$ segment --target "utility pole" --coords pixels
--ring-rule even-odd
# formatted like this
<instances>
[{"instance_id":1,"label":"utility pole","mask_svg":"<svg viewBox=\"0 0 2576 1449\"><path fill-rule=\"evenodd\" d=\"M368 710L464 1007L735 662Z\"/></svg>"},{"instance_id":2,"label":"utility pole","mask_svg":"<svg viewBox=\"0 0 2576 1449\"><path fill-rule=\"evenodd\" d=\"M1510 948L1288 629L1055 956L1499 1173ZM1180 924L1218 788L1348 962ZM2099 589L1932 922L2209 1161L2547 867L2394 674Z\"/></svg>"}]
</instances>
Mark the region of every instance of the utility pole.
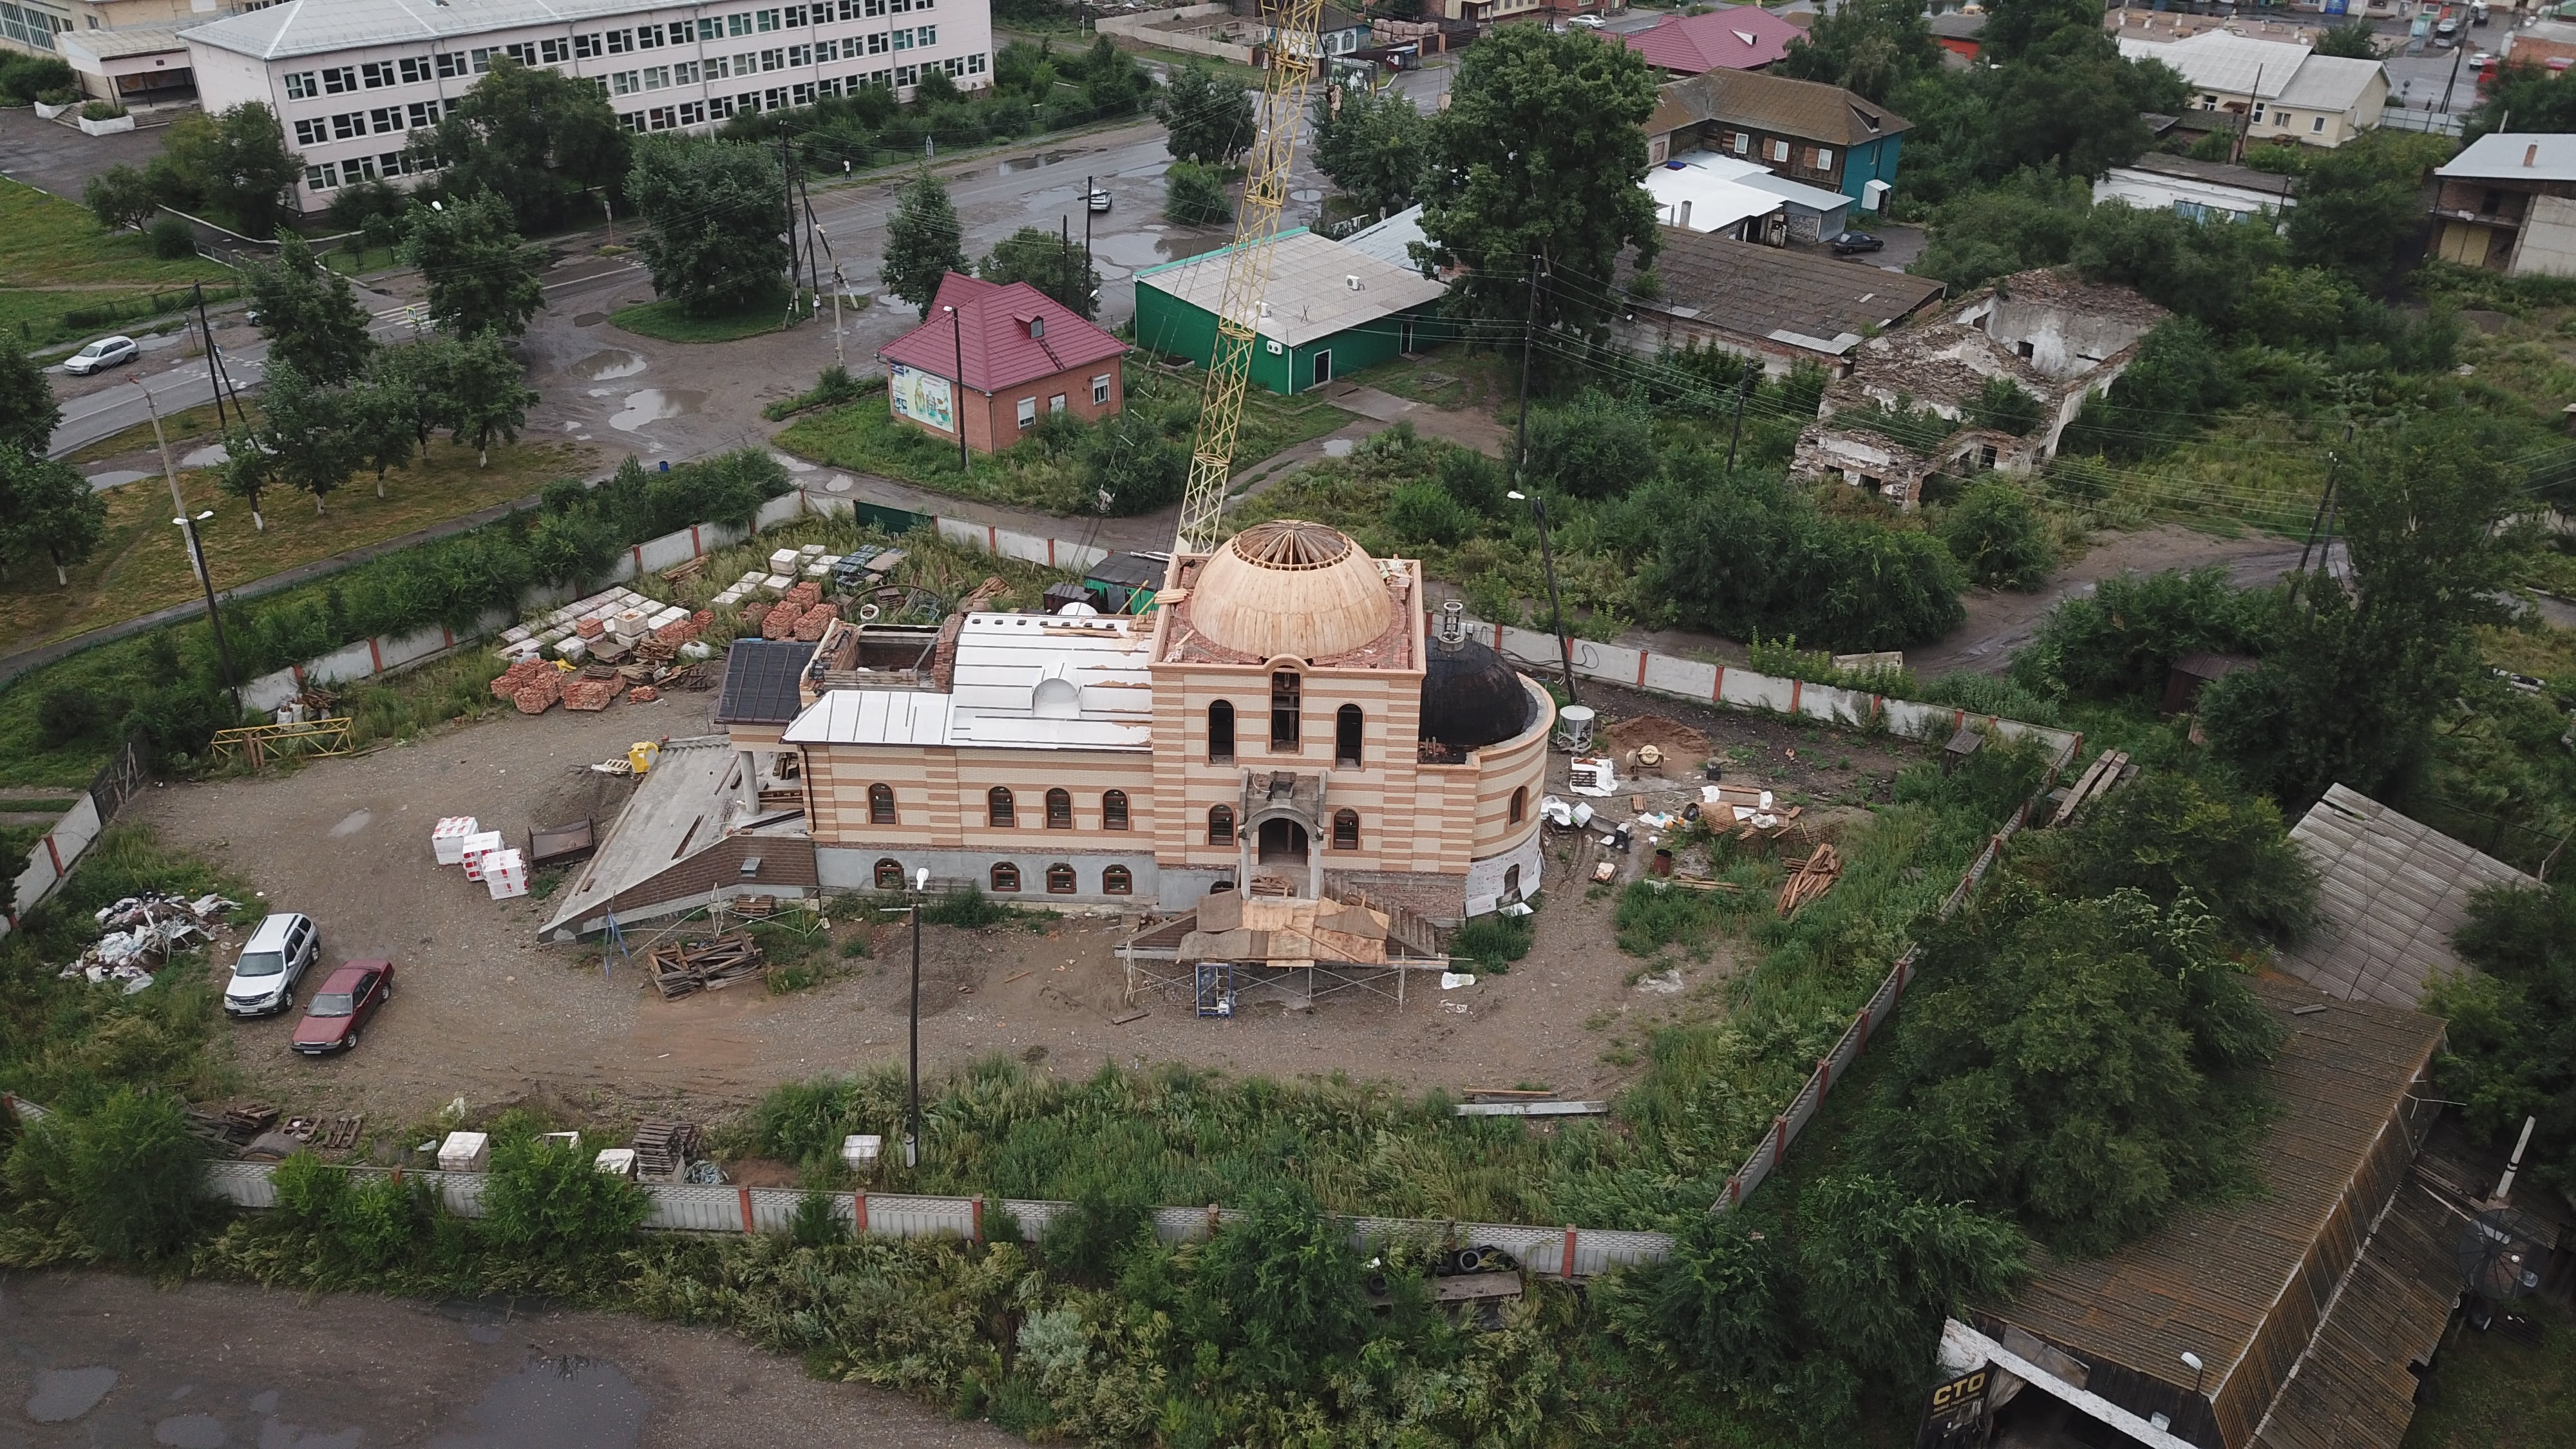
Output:
<instances>
[{"instance_id":1,"label":"utility pole","mask_svg":"<svg viewBox=\"0 0 2576 1449\"><path fill-rule=\"evenodd\" d=\"M1093 213L1092 198L1096 188L1096 177L1087 175L1084 202L1086 223L1085 238L1085 273L1086 285L1092 270L1092 219Z\"/></svg>"},{"instance_id":2,"label":"utility pole","mask_svg":"<svg viewBox=\"0 0 2576 1449\"><path fill-rule=\"evenodd\" d=\"M613 204L608 194L603 190L600 197L607 222L607 234L608 244L612 246L616 245L614 226Z\"/></svg>"},{"instance_id":3,"label":"utility pole","mask_svg":"<svg viewBox=\"0 0 2576 1449\"><path fill-rule=\"evenodd\" d=\"M843 332L841 298L846 285L841 266L836 259L834 272L835 286L832 292L836 364L846 369L845 337Z\"/></svg>"},{"instance_id":4,"label":"utility pole","mask_svg":"<svg viewBox=\"0 0 2576 1449\"><path fill-rule=\"evenodd\" d=\"M791 324L796 318L798 282L800 271L799 227L798 223L792 154L788 134L782 129L779 140L786 209L786 227L790 250L786 279L788 283L787 319Z\"/></svg>"},{"instance_id":5,"label":"utility pole","mask_svg":"<svg viewBox=\"0 0 2576 1449\"><path fill-rule=\"evenodd\" d=\"M189 512L175 476L175 468L153 395L140 377L132 381L143 394L175 508L174 522L182 527L193 567L201 583L212 633L215 640L227 690L233 702L236 719L242 710L242 703L201 539L196 526L197 518Z\"/></svg>"},{"instance_id":6,"label":"utility pole","mask_svg":"<svg viewBox=\"0 0 2576 1449\"><path fill-rule=\"evenodd\" d=\"M1744 411L1748 394L1755 385L1758 363L1746 358L1739 381L1727 462L1727 473L1730 478L1735 469Z\"/></svg>"},{"instance_id":7,"label":"utility pole","mask_svg":"<svg viewBox=\"0 0 2576 1449\"><path fill-rule=\"evenodd\" d=\"M2447 115L2451 110L2453 96L2462 57L2466 47L2461 45L2454 47L2454 63L2445 85L2440 111Z\"/></svg>"},{"instance_id":8,"label":"utility pole","mask_svg":"<svg viewBox=\"0 0 2576 1449\"><path fill-rule=\"evenodd\" d=\"M956 377L952 390L952 421L957 428L961 474L970 471L967 441L964 430L964 394L966 387L963 377L962 344L962 313L954 305L943 308L951 315L956 349Z\"/></svg>"},{"instance_id":9,"label":"utility pole","mask_svg":"<svg viewBox=\"0 0 2576 1449\"><path fill-rule=\"evenodd\" d=\"M1530 257L1524 330L1524 342L1519 388L1519 415L1514 467L1514 482L1525 483L1527 418L1529 407L1529 390L1540 267L1539 257L1535 249Z\"/></svg>"},{"instance_id":10,"label":"utility pole","mask_svg":"<svg viewBox=\"0 0 2576 1449\"><path fill-rule=\"evenodd\" d=\"M2330 556L2331 523L2332 511L2336 495L2339 470L2345 451L2349 449L2353 434L2353 425L2348 422L2344 434L2343 447L2329 454L2328 474L2297 569L2292 575L2287 594L2287 601L2294 604L2307 572L2312 551L2319 541L2320 531L2324 532L2327 551Z\"/></svg>"},{"instance_id":11,"label":"utility pole","mask_svg":"<svg viewBox=\"0 0 2576 1449\"><path fill-rule=\"evenodd\" d=\"M229 435L230 429L224 404L221 373L216 360L216 351L200 282L192 285L193 298L198 315L209 367L209 382L218 416L219 432Z\"/></svg>"},{"instance_id":12,"label":"utility pole","mask_svg":"<svg viewBox=\"0 0 2576 1449\"><path fill-rule=\"evenodd\" d=\"M908 1170L918 1166L920 1130L919 1055L918 1028L920 1013L920 982L922 947L922 914L929 870L925 867L915 869L914 896L911 909L913 946L911 981L908 1114L905 1142L905 1162Z\"/></svg>"},{"instance_id":13,"label":"utility pole","mask_svg":"<svg viewBox=\"0 0 2576 1449\"><path fill-rule=\"evenodd\" d=\"M1561 666L1569 702L1579 701L1557 578L1553 565L1549 522L1543 501L1533 491L1525 495L1518 487L1508 494L1516 500L1526 496L1539 531L1544 565L1549 587L1553 625L1560 645ZM1534 341L1536 307L1542 271L1539 255L1533 250L1528 281L1528 306L1525 314L1524 343L1520 385L1520 412L1513 479L1525 489L1530 486L1526 477L1527 430L1530 376Z\"/></svg>"}]
</instances>

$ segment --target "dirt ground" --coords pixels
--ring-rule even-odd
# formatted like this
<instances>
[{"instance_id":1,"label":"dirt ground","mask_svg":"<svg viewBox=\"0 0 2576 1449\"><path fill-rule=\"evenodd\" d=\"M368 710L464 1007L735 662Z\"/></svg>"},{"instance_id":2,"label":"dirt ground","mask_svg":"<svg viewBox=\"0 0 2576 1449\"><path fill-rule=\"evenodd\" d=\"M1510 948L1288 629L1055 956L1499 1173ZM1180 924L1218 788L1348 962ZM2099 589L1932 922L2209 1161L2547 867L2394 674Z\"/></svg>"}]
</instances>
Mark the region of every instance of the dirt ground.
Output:
<instances>
[{"instance_id":1,"label":"dirt ground","mask_svg":"<svg viewBox=\"0 0 2576 1449\"><path fill-rule=\"evenodd\" d=\"M263 1446L298 1449L423 1446L433 1449L658 1449L675 1446L991 1449L1023 1442L987 1424L955 1422L927 1407L875 1388L808 1379L793 1358L768 1353L722 1333L607 1315L337 1295L303 1296L202 1281L167 1290L119 1273L14 1274L0 1280L0 1396L22 1407L0 1423L0 1444L34 1446L114 1445Z\"/></svg>"},{"instance_id":2,"label":"dirt ground","mask_svg":"<svg viewBox=\"0 0 2576 1449\"><path fill-rule=\"evenodd\" d=\"M901 923L833 923L836 938L870 932L874 950L820 985L785 996L757 984L661 1001L635 966L619 960L603 972L599 946L539 945L545 902L495 902L454 868L434 868L427 838L436 819L470 813L515 840L532 826L594 813L605 824L630 786L581 768L639 739L710 732L711 692L595 714L509 715L355 758L316 761L291 774L155 788L131 808L167 840L213 857L257 884L269 908L311 913L322 925L324 964L381 955L399 963L398 993L359 1046L339 1058L297 1058L286 1047L293 1016L228 1025L248 1094L292 1111L365 1115L382 1129L417 1123L461 1095L470 1109L540 1099L556 1109L616 1121L660 1109L718 1121L770 1085L903 1059L909 967L909 930ZM1414 1089L1535 1083L1597 1096L1616 1086L1628 1070L1602 1060L1613 1028L1653 1016L1671 999L1634 985L1639 965L1608 946L1616 893L1575 887L1601 850L1577 834L1552 840L1547 900L1536 919L1533 951L1507 974L1446 993L1417 980L1402 1007L1358 992L1323 998L1311 1012L1261 1006L1231 1020L1199 1020L1184 1002L1146 1001L1144 1018L1113 1025L1124 1009L1124 973L1112 952L1123 925L1113 916L1041 918L975 932L932 926L924 932L922 1044L927 1071L1003 1052L1046 1071L1088 1075L1102 1065L1182 1061L1237 1073L1292 1077L1336 1072ZM1884 799L1895 770L1913 756L1901 741L1662 701L1622 691L1587 689L1608 722L1644 712L1705 733L1733 780L1756 781L1817 807ZM1697 760L1671 759L1669 780L1627 788L1596 804L1611 821L1632 815L1631 789L1673 810L1697 794ZM1624 878L1642 869L1651 841L1613 858Z\"/></svg>"}]
</instances>

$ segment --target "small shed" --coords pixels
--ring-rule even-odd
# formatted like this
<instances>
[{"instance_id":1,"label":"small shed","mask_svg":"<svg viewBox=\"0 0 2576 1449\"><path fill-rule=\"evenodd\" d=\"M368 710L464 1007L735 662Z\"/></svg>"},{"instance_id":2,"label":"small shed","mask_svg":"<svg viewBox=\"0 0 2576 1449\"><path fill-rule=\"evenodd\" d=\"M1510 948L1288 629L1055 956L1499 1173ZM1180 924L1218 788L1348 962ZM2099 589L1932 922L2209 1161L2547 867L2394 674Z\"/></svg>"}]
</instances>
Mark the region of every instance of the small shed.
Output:
<instances>
[{"instance_id":1,"label":"small shed","mask_svg":"<svg viewBox=\"0 0 2576 1449\"><path fill-rule=\"evenodd\" d=\"M2159 714L2168 718L2191 711L2203 689L2212 681L2254 666L2260 661L2251 655L2212 652L2196 652L2179 657L2171 667Z\"/></svg>"},{"instance_id":2,"label":"small shed","mask_svg":"<svg viewBox=\"0 0 2576 1449\"><path fill-rule=\"evenodd\" d=\"M1086 573L1084 580L1104 613L1123 614L1143 612L1163 586L1169 559L1152 555L1122 552L1109 554Z\"/></svg>"},{"instance_id":3,"label":"small shed","mask_svg":"<svg viewBox=\"0 0 2576 1449\"><path fill-rule=\"evenodd\" d=\"M1973 724L1962 724L1943 748L1942 766L1944 775L1954 772L1985 743L1985 734Z\"/></svg>"},{"instance_id":4,"label":"small shed","mask_svg":"<svg viewBox=\"0 0 2576 1449\"><path fill-rule=\"evenodd\" d=\"M1446 290L1441 283L1297 228L1277 237L1264 301L1258 302L1250 380L1275 393L1294 394L1423 347L1449 326L1435 315ZM1213 357L1232 246L1136 273L1135 335L1141 347L1207 364Z\"/></svg>"}]
</instances>

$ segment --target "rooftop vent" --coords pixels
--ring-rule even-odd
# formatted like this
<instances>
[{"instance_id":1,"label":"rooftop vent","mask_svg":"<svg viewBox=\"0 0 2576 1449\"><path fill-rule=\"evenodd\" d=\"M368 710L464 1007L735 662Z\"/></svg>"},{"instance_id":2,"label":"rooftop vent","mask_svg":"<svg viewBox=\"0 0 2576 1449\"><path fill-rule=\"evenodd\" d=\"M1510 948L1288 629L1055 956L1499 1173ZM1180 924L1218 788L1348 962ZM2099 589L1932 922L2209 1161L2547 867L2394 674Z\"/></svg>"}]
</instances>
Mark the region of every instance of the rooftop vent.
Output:
<instances>
[{"instance_id":1,"label":"rooftop vent","mask_svg":"<svg viewBox=\"0 0 2576 1449\"><path fill-rule=\"evenodd\" d=\"M1463 646L1466 636L1463 618L1464 604L1452 599L1441 606L1442 617L1438 627L1438 646L1446 652L1455 652Z\"/></svg>"}]
</instances>

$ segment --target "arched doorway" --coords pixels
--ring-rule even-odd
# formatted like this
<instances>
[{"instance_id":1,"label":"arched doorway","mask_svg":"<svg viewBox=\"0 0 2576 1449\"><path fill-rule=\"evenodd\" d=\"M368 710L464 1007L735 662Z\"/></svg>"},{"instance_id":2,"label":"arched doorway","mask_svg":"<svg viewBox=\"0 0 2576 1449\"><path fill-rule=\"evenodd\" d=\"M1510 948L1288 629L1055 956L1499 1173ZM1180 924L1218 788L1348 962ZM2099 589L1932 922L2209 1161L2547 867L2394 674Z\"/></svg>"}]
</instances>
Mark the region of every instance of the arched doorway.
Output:
<instances>
[{"instance_id":1,"label":"arched doorway","mask_svg":"<svg viewBox=\"0 0 2576 1449\"><path fill-rule=\"evenodd\" d=\"M1261 864L1303 864L1308 861L1310 844L1308 832L1303 825L1293 820L1276 817L1262 821L1259 827L1257 861Z\"/></svg>"}]
</instances>

